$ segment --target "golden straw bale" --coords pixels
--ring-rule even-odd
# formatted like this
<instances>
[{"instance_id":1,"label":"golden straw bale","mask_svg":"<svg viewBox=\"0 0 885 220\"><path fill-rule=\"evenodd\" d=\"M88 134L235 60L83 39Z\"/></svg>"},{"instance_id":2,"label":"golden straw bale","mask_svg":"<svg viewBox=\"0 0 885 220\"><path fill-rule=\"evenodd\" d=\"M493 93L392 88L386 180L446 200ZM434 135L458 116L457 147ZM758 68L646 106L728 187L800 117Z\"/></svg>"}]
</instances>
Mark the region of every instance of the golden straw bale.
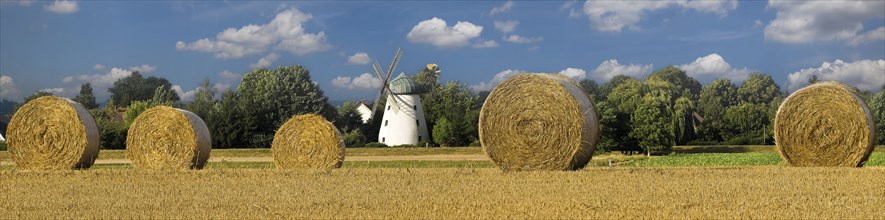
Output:
<instances>
[{"instance_id":1,"label":"golden straw bale","mask_svg":"<svg viewBox=\"0 0 885 220\"><path fill-rule=\"evenodd\" d=\"M789 164L795 166L845 166L854 167L861 166L869 157L875 146L875 124L868 106L855 94L854 90L837 82L824 82L814 84L799 90L790 95L779 107L774 124L774 133L777 149L781 157Z\"/></svg>"},{"instance_id":2,"label":"golden straw bale","mask_svg":"<svg viewBox=\"0 0 885 220\"><path fill-rule=\"evenodd\" d=\"M345 149L344 142L340 133L332 124L321 116L314 114L307 114L293 117L281 126L275 135L272 144L272 152L276 167L281 169L302 168L328 169L341 167L345 156Z\"/></svg>"},{"instance_id":3,"label":"golden straw bale","mask_svg":"<svg viewBox=\"0 0 885 220\"><path fill-rule=\"evenodd\" d=\"M185 110L164 106L156 106L141 113L133 122L128 131L126 155L131 161L133 166L142 169L157 170L180 169L202 169L208 160L211 149L211 138L208 128L202 119L194 113Z\"/></svg>"},{"instance_id":4,"label":"golden straw bale","mask_svg":"<svg viewBox=\"0 0 885 220\"><path fill-rule=\"evenodd\" d=\"M7 136L8 151L19 169L40 170L83 169L90 167L98 156L99 148L99 132L95 122L88 110L78 103L68 99L51 96L45 96L30 101L21 107L13 116L8 126Z\"/></svg>"},{"instance_id":5,"label":"golden straw bale","mask_svg":"<svg viewBox=\"0 0 885 220\"><path fill-rule=\"evenodd\" d=\"M502 82L490 93L481 110L479 124L479 134L482 147L492 161L500 168L505 171L538 170L575 170L583 168L590 160L595 150L599 137L598 117L594 106L574 81L559 74L520 74Z\"/></svg>"}]
</instances>

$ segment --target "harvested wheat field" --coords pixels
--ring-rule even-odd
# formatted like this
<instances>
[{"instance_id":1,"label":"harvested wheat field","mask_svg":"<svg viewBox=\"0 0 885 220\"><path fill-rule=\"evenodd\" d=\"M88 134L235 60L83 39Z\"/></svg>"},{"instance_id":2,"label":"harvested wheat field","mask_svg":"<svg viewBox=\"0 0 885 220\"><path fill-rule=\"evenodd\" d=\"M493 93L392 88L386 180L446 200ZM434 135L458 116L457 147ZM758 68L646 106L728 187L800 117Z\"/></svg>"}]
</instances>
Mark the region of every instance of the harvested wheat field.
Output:
<instances>
[{"instance_id":1,"label":"harvested wheat field","mask_svg":"<svg viewBox=\"0 0 885 220\"><path fill-rule=\"evenodd\" d=\"M0 216L7 218L212 218L219 219L242 218L478 218L496 219L503 218L723 218L885 219L885 169L877 167L857 168L839 168L781 167L767 166L752 168L595 168L578 171L523 172L507 173L492 169L343 169L328 171L241 170L219 169L188 171L103 170L38 172L0 171Z\"/></svg>"}]
</instances>

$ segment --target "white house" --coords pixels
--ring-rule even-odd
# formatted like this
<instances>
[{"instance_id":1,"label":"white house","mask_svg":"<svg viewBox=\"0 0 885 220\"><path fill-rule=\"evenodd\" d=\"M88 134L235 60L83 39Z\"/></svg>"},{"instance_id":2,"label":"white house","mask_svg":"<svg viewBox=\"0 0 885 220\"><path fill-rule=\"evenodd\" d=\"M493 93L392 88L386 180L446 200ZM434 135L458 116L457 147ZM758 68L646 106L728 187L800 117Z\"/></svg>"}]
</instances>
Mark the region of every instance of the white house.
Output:
<instances>
[{"instance_id":1,"label":"white house","mask_svg":"<svg viewBox=\"0 0 885 220\"><path fill-rule=\"evenodd\" d=\"M363 123L368 123L368 121L372 116L372 111L369 105L364 101L359 101L357 104L357 111L360 116Z\"/></svg>"},{"instance_id":2,"label":"white house","mask_svg":"<svg viewBox=\"0 0 885 220\"><path fill-rule=\"evenodd\" d=\"M383 117L379 131L378 141L389 146L406 145L417 145L420 141L429 142L429 134L420 97L423 90L419 84L413 79L402 73L389 83L391 94L388 94Z\"/></svg>"}]
</instances>

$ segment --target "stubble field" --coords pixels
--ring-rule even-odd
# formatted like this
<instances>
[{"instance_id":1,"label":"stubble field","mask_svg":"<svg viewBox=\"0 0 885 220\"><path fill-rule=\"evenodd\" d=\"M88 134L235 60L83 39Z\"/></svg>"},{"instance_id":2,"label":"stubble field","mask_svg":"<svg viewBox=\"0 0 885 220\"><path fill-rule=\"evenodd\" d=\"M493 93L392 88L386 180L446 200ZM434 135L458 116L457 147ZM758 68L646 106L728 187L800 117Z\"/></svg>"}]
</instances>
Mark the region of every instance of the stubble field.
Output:
<instances>
[{"instance_id":1,"label":"stubble field","mask_svg":"<svg viewBox=\"0 0 885 220\"><path fill-rule=\"evenodd\" d=\"M875 165L858 168L806 168L771 165L767 148L714 151L732 153L709 153L710 149L683 148L677 148L677 155L646 158L642 156L599 155L593 167L571 172L532 172L504 173L491 167L488 161L350 161L343 168L329 171L284 171L272 169L272 163L239 163L241 167L212 164L204 171L155 172L141 171L117 164L102 165L91 170L44 172L22 171L6 166L0 173L0 217L5 218L43 219L50 218L167 218L181 219L204 218L224 219L237 218L438 218L690 218L713 219L751 218L830 219L885 219L885 166ZM369 150L362 156L431 155L446 155L432 150L420 150L411 155L408 148L385 150ZM696 162L718 157L735 158L750 157L723 164ZM477 148L451 149L449 154L476 154ZM882 152L876 152L873 159L884 158ZM616 162L609 168L606 157ZM745 164L747 161L763 161L758 164Z\"/></svg>"}]
</instances>

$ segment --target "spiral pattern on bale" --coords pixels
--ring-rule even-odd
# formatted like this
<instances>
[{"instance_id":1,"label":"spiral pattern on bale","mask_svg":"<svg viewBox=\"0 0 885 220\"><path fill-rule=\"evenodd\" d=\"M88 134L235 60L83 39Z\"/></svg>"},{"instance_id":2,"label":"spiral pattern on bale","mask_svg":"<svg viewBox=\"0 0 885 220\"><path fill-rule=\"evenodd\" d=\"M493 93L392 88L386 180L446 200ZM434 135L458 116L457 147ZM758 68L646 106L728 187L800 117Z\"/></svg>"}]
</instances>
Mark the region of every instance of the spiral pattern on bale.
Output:
<instances>
[{"instance_id":1,"label":"spiral pattern on bale","mask_svg":"<svg viewBox=\"0 0 885 220\"><path fill-rule=\"evenodd\" d=\"M340 133L334 125L321 116L314 114L297 115L291 118L281 126L275 135L272 144L272 154L274 158L275 166L280 169L306 168L313 169L325 169L340 168L343 163L345 155L345 147L344 142Z\"/></svg>"},{"instance_id":2,"label":"spiral pattern on bale","mask_svg":"<svg viewBox=\"0 0 885 220\"><path fill-rule=\"evenodd\" d=\"M8 151L19 169L38 170L82 169L89 168L94 162L98 155L99 149L99 132L94 119L86 108L72 100L53 96L44 96L28 102L16 111L8 126L7 135Z\"/></svg>"},{"instance_id":3,"label":"spiral pattern on bale","mask_svg":"<svg viewBox=\"0 0 885 220\"><path fill-rule=\"evenodd\" d=\"M774 131L776 146L781 157L787 164L795 166L840 166L855 167L862 166L869 157L875 146L875 123L868 107L855 93L852 89L837 82L824 82L814 84L796 91L792 94L781 104L776 115Z\"/></svg>"},{"instance_id":4,"label":"spiral pattern on bale","mask_svg":"<svg viewBox=\"0 0 885 220\"><path fill-rule=\"evenodd\" d=\"M202 169L208 160L211 149L211 136L205 123L200 117L193 113L185 110L164 106L156 106L141 113L133 122L128 131L126 155L130 159L133 166L141 169L158 170Z\"/></svg>"},{"instance_id":5,"label":"spiral pattern on bale","mask_svg":"<svg viewBox=\"0 0 885 220\"><path fill-rule=\"evenodd\" d=\"M491 160L501 169L505 171L549 170L575 170L583 168L591 159L599 139L599 125L596 110L588 98L574 81L559 74L520 74L504 81L494 88L486 100L481 110L479 124L479 134L482 147Z\"/></svg>"}]
</instances>

